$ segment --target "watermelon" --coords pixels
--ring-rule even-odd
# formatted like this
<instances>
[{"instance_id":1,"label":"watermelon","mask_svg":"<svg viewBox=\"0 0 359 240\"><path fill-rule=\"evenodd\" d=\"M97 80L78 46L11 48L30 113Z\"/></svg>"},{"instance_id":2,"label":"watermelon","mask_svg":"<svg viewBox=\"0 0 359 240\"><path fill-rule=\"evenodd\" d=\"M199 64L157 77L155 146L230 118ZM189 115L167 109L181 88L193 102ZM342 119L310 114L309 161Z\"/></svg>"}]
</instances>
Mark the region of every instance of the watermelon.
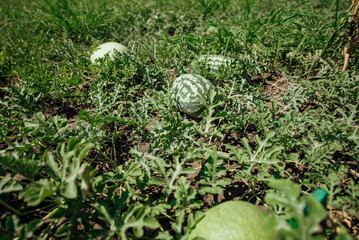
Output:
<instances>
[{"instance_id":1,"label":"watermelon","mask_svg":"<svg viewBox=\"0 0 359 240\"><path fill-rule=\"evenodd\" d=\"M185 74L180 76L175 80L171 89L171 98L175 106L181 111L185 113L190 116L198 118L201 114L205 108L205 107L202 101L207 101L207 94L210 89L216 91L212 83L203 77L195 74Z\"/></svg>"},{"instance_id":2,"label":"watermelon","mask_svg":"<svg viewBox=\"0 0 359 240\"><path fill-rule=\"evenodd\" d=\"M95 49L90 58L90 59L93 65L94 64L100 59L103 58L107 55L109 56L111 60L113 60L116 53L123 53L128 52L128 49L123 45L119 43L113 42L108 42L103 44L102 44Z\"/></svg>"},{"instance_id":3,"label":"watermelon","mask_svg":"<svg viewBox=\"0 0 359 240\"><path fill-rule=\"evenodd\" d=\"M220 204L210 209L205 213L204 218L199 221L191 232L188 239L191 240L197 239L216 240L224 239L227 240L276 240L279 238L270 230L265 228L264 223L268 215L265 213L258 207L250 203L242 201L236 201L232 200Z\"/></svg>"},{"instance_id":4,"label":"watermelon","mask_svg":"<svg viewBox=\"0 0 359 240\"><path fill-rule=\"evenodd\" d=\"M192 64L192 69L195 71L199 71L201 66L203 66L207 69L212 72L216 72L219 71L220 68L228 68L234 61L234 59L227 57L226 57L219 55L202 55L197 61Z\"/></svg>"}]
</instances>

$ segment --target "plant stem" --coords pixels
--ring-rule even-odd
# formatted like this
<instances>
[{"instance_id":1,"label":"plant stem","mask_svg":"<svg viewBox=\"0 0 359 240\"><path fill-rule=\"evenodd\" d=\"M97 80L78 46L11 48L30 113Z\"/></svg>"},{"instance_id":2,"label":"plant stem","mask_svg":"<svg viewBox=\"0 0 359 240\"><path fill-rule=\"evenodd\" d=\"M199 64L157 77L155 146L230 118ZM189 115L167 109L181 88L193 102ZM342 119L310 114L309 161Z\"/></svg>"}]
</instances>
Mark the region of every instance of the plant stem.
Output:
<instances>
[{"instance_id":1,"label":"plant stem","mask_svg":"<svg viewBox=\"0 0 359 240\"><path fill-rule=\"evenodd\" d=\"M11 211L15 213L17 215L21 215L23 214L19 211L15 209L9 205L1 199L0 200L0 204L1 204L7 208Z\"/></svg>"},{"instance_id":2,"label":"plant stem","mask_svg":"<svg viewBox=\"0 0 359 240\"><path fill-rule=\"evenodd\" d=\"M115 161L107 156L102 152L101 151L100 149L96 148L96 149L100 155L110 162L115 169L117 166L118 166Z\"/></svg>"}]
</instances>

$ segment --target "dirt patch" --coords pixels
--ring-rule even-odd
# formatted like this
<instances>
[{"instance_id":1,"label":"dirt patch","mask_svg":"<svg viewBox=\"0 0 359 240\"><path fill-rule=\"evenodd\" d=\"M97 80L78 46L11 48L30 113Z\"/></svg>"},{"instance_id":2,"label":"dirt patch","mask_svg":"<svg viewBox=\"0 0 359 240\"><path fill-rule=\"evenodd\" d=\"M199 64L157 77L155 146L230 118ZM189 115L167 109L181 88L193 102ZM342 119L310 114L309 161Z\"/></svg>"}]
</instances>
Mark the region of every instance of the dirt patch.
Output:
<instances>
[{"instance_id":1,"label":"dirt patch","mask_svg":"<svg viewBox=\"0 0 359 240\"><path fill-rule=\"evenodd\" d=\"M265 91L268 95L280 96L283 91L285 91L288 87L288 82L286 78L269 74L270 73L267 73L264 79L266 84Z\"/></svg>"},{"instance_id":2,"label":"dirt patch","mask_svg":"<svg viewBox=\"0 0 359 240\"><path fill-rule=\"evenodd\" d=\"M6 143L0 143L0 150L4 150L8 148L9 145Z\"/></svg>"},{"instance_id":3,"label":"dirt patch","mask_svg":"<svg viewBox=\"0 0 359 240\"><path fill-rule=\"evenodd\" d=\"M114 148L116 156L116 159L119 164L124 164L131 157L130 152L131 149L135 146L135 142L133 141L132 137L134 134L134 132L131 126L128 126L122 125L118 128L117 132L118 131L121 133L115 141Z\"/></svg>"},{"instance_id":4,"label":"dirt patch","mask_svg":"<svg viewBox=\"0 0 359 240\"><path fill-rule=\"evenodd\" d=\"M44 101L44 105L46 109L44 112L44 114L47 119L54 116L64 115L67 119L72 119L78 115L80 111L81 110L85 109L89 109L89 106L84 106L84 104L77 102L68 100L68 101L55 100L45 99Z\"/></svg>"}]
</instances>

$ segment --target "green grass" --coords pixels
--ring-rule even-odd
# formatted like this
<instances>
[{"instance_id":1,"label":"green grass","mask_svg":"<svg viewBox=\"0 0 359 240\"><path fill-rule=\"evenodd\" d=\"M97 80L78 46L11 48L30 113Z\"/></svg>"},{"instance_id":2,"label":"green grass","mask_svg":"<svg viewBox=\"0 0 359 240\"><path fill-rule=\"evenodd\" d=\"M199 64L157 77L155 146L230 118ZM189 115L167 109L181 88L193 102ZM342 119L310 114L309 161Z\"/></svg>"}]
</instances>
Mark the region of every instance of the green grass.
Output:
<instances>
[{"instance_id":1,"label":"green grass","mask_svg":"<svg viewBox=\"0 0 359 240\"><path fill-rule=\"evenodd\" d=\"M0 239L50 239L54 238L89 239L100 237L112 239L185 239L206 210L223 201L242 200L262 206L278 217L269 228L279 229L284 239L351 239L358 234L359 189L357 183L359 179L359 107L358 50L351 55L348 70L343 72L341 51L347 40L346 12L351 2L335 0L298 1L210 0L167 1L163 0L139 1L50 0L20 1L5 0L0 3ZM170 100L170 88L175 77L192 71L191 64L205 54L223 55L235 59L230 67L213 73L202 67L196 72L215 84L219 98L210 95L204 117L198 120L177 112ZM129 48L131 54L119 56L115 61L95 67L90 62L90 53L100 44L108 41L120 42ZM325 207L315 206L307 217L302 213L308 197L317 187L327 190L328 196ZM288 227L294 218L299 225L297 229Z\"/></svg>"}]
</instances>

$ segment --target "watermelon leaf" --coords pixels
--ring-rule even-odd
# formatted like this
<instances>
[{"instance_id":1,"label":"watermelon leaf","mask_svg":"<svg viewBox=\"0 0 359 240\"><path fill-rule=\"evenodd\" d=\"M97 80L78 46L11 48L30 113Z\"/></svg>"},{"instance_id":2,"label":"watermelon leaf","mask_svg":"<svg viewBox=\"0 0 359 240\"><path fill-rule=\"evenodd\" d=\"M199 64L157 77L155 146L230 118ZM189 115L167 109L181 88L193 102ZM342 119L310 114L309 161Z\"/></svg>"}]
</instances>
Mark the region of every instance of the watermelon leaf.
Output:
<instances>
[{"instance_id":1,"label":"watermelon leaf","mask_svg":"<svg viewBox=\"0 0 359 240\"><path fill-rule=\"evenodd\" d=\"M303 239L324 239L322 232L322 228L320 224L326 217L326 211L322 205L311 196L300 197L301 190L299 185L293 183L287 179L279 180L272 180L269 182L269 186L277 190L269 192L265 195L265 201L273 206L274 211L276 211L279 217L271 219L270 224L274 231L276 231L286 239L300 240ZM308 208L308 213L306 214L305 208Z\"/></svg>"},{"instance_id":2,"label":"watermelon leaf","mask_svg":"<svg viewBox=\"0 0 359 240\"><path fill-rule=\"evenodd\" d=\"M202 195L206 194L207 193L216 194L220 194L222 191L222 189L231 183L230 179L225 178L219 179L221 177L226 174L226 169L223 165L222 167L223 160L219 158L217 151L213 148L210 153L206 163L200 174L201 178L200 182L199 180L200 185L204 186L198 192Z\"/></svg>"}]
</instances>

